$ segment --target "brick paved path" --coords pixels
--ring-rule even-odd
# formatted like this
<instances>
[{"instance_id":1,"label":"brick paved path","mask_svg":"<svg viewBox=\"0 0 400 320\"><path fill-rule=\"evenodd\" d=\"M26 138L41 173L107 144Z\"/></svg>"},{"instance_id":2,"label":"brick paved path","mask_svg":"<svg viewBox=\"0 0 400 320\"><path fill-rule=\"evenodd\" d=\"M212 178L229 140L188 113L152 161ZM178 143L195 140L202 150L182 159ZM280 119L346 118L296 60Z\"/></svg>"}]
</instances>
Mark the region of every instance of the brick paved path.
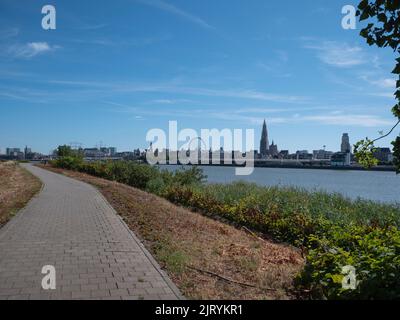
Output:
<instances>
[{"instance_id":1,"label":"brick paved path","mask_svg":"<svg viewBox=\"0 0 400 320\"><path fill-rule=\"evenodd\" d=\"M44 189L14 218L0 230L0 300L9 299L157 299L177 299L182 298L174 285L160 269L158 265L135 236L96 189L89 185L30 165L24 165L27 169L44 181ZM56 270L56 290L43 290L41 283L44 276L41 272L44 265L53 265Z\"/></svg>"}]
</instances>

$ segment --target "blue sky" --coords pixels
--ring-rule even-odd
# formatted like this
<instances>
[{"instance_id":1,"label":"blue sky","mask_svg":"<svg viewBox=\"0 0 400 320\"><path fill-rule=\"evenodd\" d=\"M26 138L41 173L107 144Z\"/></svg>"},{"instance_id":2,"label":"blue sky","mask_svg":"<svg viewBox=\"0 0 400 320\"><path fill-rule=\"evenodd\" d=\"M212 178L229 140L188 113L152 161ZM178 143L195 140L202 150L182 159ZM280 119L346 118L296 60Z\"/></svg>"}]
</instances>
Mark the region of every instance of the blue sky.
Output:
<instances>
[{"instance_id":1,"label":"blue sky","mask_svg":"<svg viewBox=\"0 0 400 320\"><path fill-rule=\"evenodd\" d=\"M282 2L265 0L198 0L34 1L1 0L0 5L0 149L29 146L37 151L47 153L61 143L81 142L86 148L101 144L115 146L121 151L147 147L146 132L153 128L167 129L169 120L177 120L180 129L223 128L256 129L257 146L263 119L267 119L270 137L281 148L294 152L300 149L320 149L325 144L328 150L339 151L341 134L348 131L352 143L365 136L374 137L381 131L387 131L395 122L390 110L395 103L393 95L396 80L390 73L394 65L394 54L391 50L369 47L359 35L361 25L357 25L357 30L344 30L341 26L341 7L358 1L322 0L289 1L292 7L284 7ZM57 30L43 30L41 26L41 9L44 4L53 4L57 11ZM385 139L380 145L389 145L390 139Z\"/></svg>"}]
</instances>

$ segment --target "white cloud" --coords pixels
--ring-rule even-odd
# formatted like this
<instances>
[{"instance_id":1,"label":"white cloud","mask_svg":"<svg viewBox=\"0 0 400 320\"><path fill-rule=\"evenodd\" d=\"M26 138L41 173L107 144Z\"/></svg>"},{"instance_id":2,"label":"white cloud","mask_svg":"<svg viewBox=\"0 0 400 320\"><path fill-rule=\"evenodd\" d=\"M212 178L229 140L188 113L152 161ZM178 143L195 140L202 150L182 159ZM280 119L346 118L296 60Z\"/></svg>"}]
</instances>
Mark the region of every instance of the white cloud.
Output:
<instances>
[{"instance_id":1,"label":"white cloud","mask_svg":"<svg viewBox=\"0 0 400 320\"><path fill-rule=\"evenodd\" d=\"M394 79L389 78L371 79L367 76L363 75L364 76L360 76L360 80L361 79L365 81L374 86L376 86L383 89L393 89L393 91L396 87L396 80Z\"/></svg>"},{"instance_id":2,"label":"white cloud","mask_svg":"<svg viewBox=\"0 0 400 320\"><path fill-rule=\"evenodd\" d=\"M8 48L8 53L17 58L31 58L44 53L52 51L60 47L56 46L52 46L50 45L46 42L29 42L31 43L23 44L13 45Z\"/></svg>"},{"instance_id":3,"label":"white cloud","mask_svg":"<svg viewBox=\"0 0 400 320\"><path fill-rule=\"evenodd\" d=\"M309 116L303 116L299 114L294 114L293 116L287 117L267 117L268 123L281 124L289 124L312 123L320 125L328 125L343 126L347 127L351 126L358 127L381 127L393 125L393 121L384 119L373 115L336 114L324 114ZM220 119L243 122L250 122L254 124L259 124L263 122L263 117L258 117L242 116L237 114L223 113L220 112L212 114L212 116Z\"/></svg>"},{"instance_id":4,"label":"white cloud","mask_svg":"<svg viewBox=\"0 0 400 320\"><path fill-rule=\"evenodd\" d=\"M378 127L382 126L391 125L393 121L383 119L377 116L369 115L358 115L348 114L338 115L333 114L329 115L324 115L306 116L298 118L303 121L318 122L316 123L331 125L349 126L368 127Z\"/></svg>"},{"instance_id":5,"label":"white cloud","mask_svg":"<svg viewBox=\"0 0 400 320\"><path fill-rule=\"evenodd\" d=\"M187 12L173 5L161 0L136 0L139 2L144 4L158 9L164 11L168 12L177 16L179 16L193 23L198 25L203 28L208 29L215 29L215 28L202 19Z\"/></svg>"},{"instance_id":6,"label":"white cloud","mask_svg":"<svg viewBox=\"0 0 400 320\"><path fill-rule=\"evenodd\" d=\"M324 63L332 66L345 68L364 64L368 62L368 60L364 53L362 48L357 46L351 46L346 43L342 43L334 41L324 41L320 44L305 45L305 48L315 50L317 51L317 57Z\"/></svg>"}]
</instances>

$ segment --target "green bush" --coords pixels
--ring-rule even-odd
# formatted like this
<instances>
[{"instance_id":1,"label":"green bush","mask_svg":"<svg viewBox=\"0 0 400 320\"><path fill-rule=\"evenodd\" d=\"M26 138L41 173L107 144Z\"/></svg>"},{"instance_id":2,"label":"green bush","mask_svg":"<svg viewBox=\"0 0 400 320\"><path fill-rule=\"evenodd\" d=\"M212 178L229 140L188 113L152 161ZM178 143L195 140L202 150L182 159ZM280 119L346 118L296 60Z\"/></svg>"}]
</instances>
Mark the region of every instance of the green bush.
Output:
<instances>
[{"instance_id":1,"label":"green bush","mask_svg":"<svg viewBox=\"0 0 400 320\"><path fill-rule=\"evenodd\" d=\"M312 293L319 293L329 299L400 299L400 231L394 227L385 229L357 226L352 226L346 230L336 227L332 228L325 238L310 237L310 242L306 266L297 279L297 286L310 289ZM344 275L343 266L354 266L357 284L355 290L343 289L342 282Z\"/></svg>"},{"instance_id":2,"label":"green bush","mask_svg":"<svg viewBox=\"0 0 400 320\"><path fill-rule=\"evenodd\" d=\"M85 162L80 156L64 156L52 162L55 167L83 172L95 176L119 182L144 190L158 191L156 192L161 195L166 186L173 185L185 186L192 185L190 186L201 184L205 177L202 173L202 170L196 167L188 169L181 169L174 172L170 172L159 168L144 164L141 164L130 161L107 161Z\"/></svg>"},{"instance_id":3,"label":"green bush","mask_svg":"<svg viewBox=\"0 0 400 320\"><path fill-rule=\"evenodd\" d=\"M70 156L65 156L67 157L62 157L58 159L53 161L52 164L57 167L64 169L73 170L80 170L81 166L82 166L83 162L82 158L78 157Z\"/></svg>"}]
</instances>

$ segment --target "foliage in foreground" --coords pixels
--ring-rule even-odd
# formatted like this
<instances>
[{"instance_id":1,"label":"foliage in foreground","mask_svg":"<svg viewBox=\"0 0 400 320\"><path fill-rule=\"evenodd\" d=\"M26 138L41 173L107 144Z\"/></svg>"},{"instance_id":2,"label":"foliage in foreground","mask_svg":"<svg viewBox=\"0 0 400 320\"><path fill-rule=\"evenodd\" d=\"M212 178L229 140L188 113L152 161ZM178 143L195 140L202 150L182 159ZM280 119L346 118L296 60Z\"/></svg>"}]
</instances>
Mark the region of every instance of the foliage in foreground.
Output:
<instances>
[{"instance_id":1,"label":"foliage in foreground","mask_svg":"<svg viewBox=\"0 0 400 320\"><path fill-rule=\"evenodd\" d=\"M361 30L360 34L370 46L376 46L380 48L391 48L398 56L400 53L400 38L399 34L400 24L400 0L361 0L358 6L357 15L360 21L368 21L368 25ZM400 124L400 58L397 56L395 67L391 73L397 76L396 89L394 96L397 101L392 110L393 115L397 118L397 122L390 132L374 140L366 139L359 142L355 145L355 154L359 162L367 168L376 165L376 160L373 155L374 146L374 142L382 139L390 135ZM400 135L392 142L395 159L394 163L398 174L400 174Z\"/></svg>"},{"instance_id":2,"label":"foliage in foreground","mask_svg":"<svg viewBox=\"0 0 400 320\"><path fill-rule=\"evenodd\" d=\"M250 228L272 236L277 240L287 242L304 249L307 255L306 267L296 280L297 287L302 290L310 290L313 297L325 297L331 299L371 299L400 298L400 233L398 229L400 222L400 207L385 205L363 200L353 201L346 199L339 195L322 193L313 193L291 188L268 188L240 182L227 185L215 185L191 187L174 187L166 189L164 196L172 202L200 210L205 213L222 217L239 225L244 225ZM356 290L343 290L342 285L343 279L342 268L348 265L353 266L356 271L358 285Z\"/></svg>"},{"instance_id":3,"label":"foliage in foreground","mask_svg":"<svg viewBox=\"0 0 400 320\"><path fill-rule=\"evenodd\" d=\"M351 201L340 195L317 192L312 193L293 188L261 187L254 184L239 182L227 185L216 184L212 185L203 184L204 177L200 169L193 167L189 170L179 170L174 173L161 170L156 167L128 162L105 162L85 163L78 159L61 158L53 164L62 168L76 170L100 177L127 184L161 196L174 203L198 210L208 215L214 215L272 236L275 240L290 243L305 250L307 260L305 268L296 280L297 288L309 291L313 297L335 299L388 299L400 298L400 207L395 205L386 205L363 200ZM342 268L347 265L355 266L358 285L356 290L343 290L342 285L343 276Z\"/></svg>"}]
</instances>

